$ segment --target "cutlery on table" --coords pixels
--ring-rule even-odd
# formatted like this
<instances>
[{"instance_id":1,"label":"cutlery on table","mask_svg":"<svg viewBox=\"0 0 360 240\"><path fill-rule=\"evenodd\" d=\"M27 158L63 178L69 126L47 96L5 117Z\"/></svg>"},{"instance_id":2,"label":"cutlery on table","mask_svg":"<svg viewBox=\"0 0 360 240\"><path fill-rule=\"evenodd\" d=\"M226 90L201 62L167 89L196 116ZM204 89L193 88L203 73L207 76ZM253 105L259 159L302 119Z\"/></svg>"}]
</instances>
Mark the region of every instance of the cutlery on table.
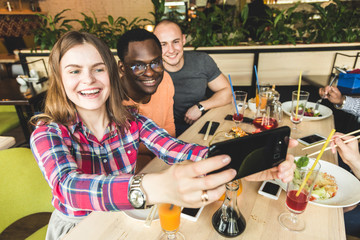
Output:
<instances>
[{"instance_id":1,"label":"cutlery on table","mask_svg":"<svg viewBox=\"0 0 360 240\"><path fill-rule=\"evenodd\" d=\"M325 141L322 141L316 144L313 144L309 146L303 148L302 150L304 150L312 148L316 146L322 145ZM346 134L340 137L340 139L341 139L347 136L355 134L360 132L360 129L353 131ZM331 139L330 142L335 140L333 139Z\"/></svg>"},{"instance_id":2,"label":"cutlery on table","mask_svg":"<svg viewBox=\"0 0 360 240\"><path fill-rule=\"evenodd\" d=\"M351 141L356 140L360 138L360 134L359 136L354 137L343 142L346 143L347 143ZM322 151L320 150L318 151L317 151L313 153L307 155L307 157L310 157L318 154ZM328 147L323 150L326 151L332 148L330 147ZM334 147L337 147L337 145L334 145Z\"/></svg>"},{"instance_id":3,"label":"cutlery on table","mask_svg":"<svg viewBox=\"0 0 360 240\"><path fill-rule=\"evenodd\" d=\"M150 227L153 219L155 216L157 212L158 205L156 204L152 206L148 215L145 221L145 225L146 227Z\"/></svg>"}]
</instances>

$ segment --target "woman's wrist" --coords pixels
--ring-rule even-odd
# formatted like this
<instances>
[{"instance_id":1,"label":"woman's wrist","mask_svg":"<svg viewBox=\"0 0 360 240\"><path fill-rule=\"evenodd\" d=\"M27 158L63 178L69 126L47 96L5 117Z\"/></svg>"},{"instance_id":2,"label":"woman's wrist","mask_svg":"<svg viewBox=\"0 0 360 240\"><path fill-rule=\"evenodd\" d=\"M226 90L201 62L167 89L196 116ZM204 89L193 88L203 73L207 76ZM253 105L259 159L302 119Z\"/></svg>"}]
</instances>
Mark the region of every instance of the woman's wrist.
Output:
<instances>
[{"instance_id":1,"label":"woman's wrist","mask_svg":"<svg viewBox=\"0 0 360 240\"><path fill-rule=\"evenodd\" d=\"M147 197L148 204L155 204L163 202L167 202L165 198L166 198L166 194L164 194L164 190L165 186L163 186L162 181L163 183L161 176L162 176L161 172L159 173L150 173L145 175L143 181L143 188Z\"/></svg>"},{"instance_id":2,"label":"woman's wrist","mask_svg":"<svg viewBox=\"0 0 360 240\"><path fill-rule=\"evenodd\" d=\"M350 167L353 172L358 179L360 179L360 162L356 162L355 164L350 164Z\"/></svg>"}]
</instances>

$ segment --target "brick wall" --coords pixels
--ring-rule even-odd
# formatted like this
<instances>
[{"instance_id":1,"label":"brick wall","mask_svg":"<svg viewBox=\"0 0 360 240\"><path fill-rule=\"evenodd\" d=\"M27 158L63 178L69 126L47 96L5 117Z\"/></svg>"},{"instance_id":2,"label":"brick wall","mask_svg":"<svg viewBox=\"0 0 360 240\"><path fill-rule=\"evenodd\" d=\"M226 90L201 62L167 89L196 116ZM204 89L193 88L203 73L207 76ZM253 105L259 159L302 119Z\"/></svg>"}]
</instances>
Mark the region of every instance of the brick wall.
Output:
<instances>
[{"instance_id":1,"label":"brick wall","mask_svg":"<svg viewBox=\"0 0 360 240\"><path fill-rule=\"evenodd\" d=\"M71 11L68 11L63 15L67 18L72 18L83 19L83 17L80 13L82 12L89 16L92 16L92 10L99 21L106 20L108 15L112 15L115 19L120 16L126 18L130 22L133 18L137 17L144 18L153 19L152 15L149 12L153 11L153 5L151 0L83 0L40 0L39 3L42 11L46 12L52 16L67 8L71 9Z\"/></svg>"}]
</instances>

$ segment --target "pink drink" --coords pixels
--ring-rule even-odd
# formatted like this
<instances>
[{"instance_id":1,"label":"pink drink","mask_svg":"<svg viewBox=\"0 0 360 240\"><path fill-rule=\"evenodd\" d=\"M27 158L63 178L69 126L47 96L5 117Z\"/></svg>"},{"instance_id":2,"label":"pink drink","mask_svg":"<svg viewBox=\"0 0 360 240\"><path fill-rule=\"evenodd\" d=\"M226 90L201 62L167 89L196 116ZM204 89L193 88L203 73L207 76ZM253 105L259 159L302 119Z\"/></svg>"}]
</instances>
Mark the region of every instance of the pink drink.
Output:
<instances>
[{"instance_id":1,"label":"pink drink","mask_svg":"<svg viewBox=\"0 0 360 240\"><path fill-rule=\"evenodd\" d=\"M243 114L238 114L234 113L233 118L234 122L235 121L241 122L243 119Z\"/></svg>"},{"instance_id":2,"label":"pink drink","mask_svg":"<svg viewBox=\"0 0 360 240\"><path fill-rule=\"evenodd\" d=\"M259 128L264 131L265 130L267 130L275 128L278 126L277 120L273 118L268 118L258 117L253 120L254 127Z\"/></svg>"},{"instance_id":3,"label":"pink drink","mask_svg":"<svg viewBox=\"0 0 360 240\"><path fill-rule=\"evenodd\" d=\"M291 116L291 121L296 124L301 122L302 118L301 118L298 116L297 118L293 116Z\"/></svg>"},{"instance_id":4,"label":"pink drink","mask_svg":"<svg viewBox=\"0 0 360 240\"><path fill-rule=\"evenodd\" d=\"M297 213L300 213L304 211L307 205L308 201L308 199L306 195L302 192L300 193L298 197L296 197L297 190L292 190L287 193L286 204L289 209L292 210Z\"/></svg>"}]
</instances>

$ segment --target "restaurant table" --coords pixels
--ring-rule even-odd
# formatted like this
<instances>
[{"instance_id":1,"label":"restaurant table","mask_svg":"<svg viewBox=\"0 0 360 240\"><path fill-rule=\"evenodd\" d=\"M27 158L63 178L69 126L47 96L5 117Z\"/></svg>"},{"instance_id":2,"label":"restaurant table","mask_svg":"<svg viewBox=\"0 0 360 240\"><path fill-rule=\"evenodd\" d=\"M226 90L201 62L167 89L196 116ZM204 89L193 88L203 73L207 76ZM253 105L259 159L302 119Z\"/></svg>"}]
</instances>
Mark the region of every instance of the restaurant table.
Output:
<instances>
[{"instance_id":1,"label":"restaurant table","mask_svg":"<svg viewBox=\"0 0 360 240\"><path fill-rule=\"evenodd\" d=\"M31 117L37 112L42 111L42 103L44 99L48 86L48 81L39 84L35 83L30 83L27 85L19 85L15 78L9 78L5 79L0 79L0 105L14 105L26 140L28 142L32 130L28 123Z\"/></svg>"},{"instance_id":2,"label":"restaurant table","mask_svg":"<svg viewBox=\"0 0 360 240\"><path fill-rule=\"evenodd\" d=\"M281 227L278 221L278 216L283 212L287 212L285 204L286 194L283 190L278 200L267 198L257 193L262 182L249 182L242 179L243 191L238 198L238 206L246 220L246 228L244 232L234 239L254 240L259 239L269 240L273 239L310 240L346 240L343 212L342 208L328 208L309 204L300 217L306 221L306 229L299 233L289 231ZM159 220L154 220L150 228L144 226L144 222L130 217L123 212L92 212L65 236L64 240L93 239L105 240L112 239L160 239L161 229ZM225 115L233 113L231 104L223 107L213 109L209 111L180 136L180 139L190 142L206 145L211 141L215 142L221 140L224 133L229 131L235 124L231 121L225 120ZM206 240L227 239L218 234L211 224L212 216L221 205L222 201L217 201L206 206L196 223L183 218L181 219L180 230L187 240ZM303 135L318 133L327 137L334 126L333 116L322 120L303 122L298 126L299 134ZM220 122L216 137L210 136L207 141L203 140L204 134L198 134L204 123L209 120ZM142 172L156 172L168 167L162 160L155 158L144 168ZM289 149L290 153L296 156L302 155L319 150L322 147L301 151L302 146L300 143L296 148ZM337 156L328 151L323 154L321 159L337 164ZM240 126L246 131L251 131L255 129L252 124L241 123ZM284 115L284 120L281 125L290 125L291 123L288 116ZM245 116L253 117L253 113L246 109Z\"/></svg>"}]
</instances>

